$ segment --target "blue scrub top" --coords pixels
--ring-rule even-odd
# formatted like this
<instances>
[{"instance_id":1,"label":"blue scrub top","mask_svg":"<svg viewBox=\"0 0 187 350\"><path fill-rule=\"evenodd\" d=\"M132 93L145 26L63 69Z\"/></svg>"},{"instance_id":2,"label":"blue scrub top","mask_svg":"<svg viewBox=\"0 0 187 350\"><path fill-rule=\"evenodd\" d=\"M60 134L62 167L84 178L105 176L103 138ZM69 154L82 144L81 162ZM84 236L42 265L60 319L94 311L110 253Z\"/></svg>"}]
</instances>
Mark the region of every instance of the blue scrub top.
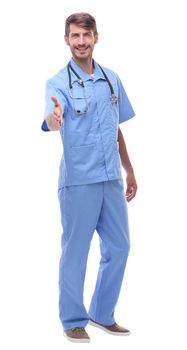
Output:
<instances>
[{"instance_id":1,"label":"blue scrub top","mask_svg":"<svg viewBox=\"0 0 187 350\"><path fill-rule=\"evenodd\" d=\"M112 104L111 99L111 92L108 84L98 64L94 61L94 72L93 76L85 72L71 59L71 64L73 68L82 79L85 87L82 87L74 74L70 69L72 84L72 93L70 93L67 66L61 70L53 77L46 82L46 106L44 118L54 110L54 105L51 100L51 96L55 96L61 105L63 110L63 124L60 133L64 150L60 165L59 182L59 188L66 186L88 184L111 180L121 179L121 164L119 152L119 146L117 141L118 135L118 125L123 122L133 117L135 114L122 84L117 74L107 68L103 68L109 79L113 87L115 94L118 98L117 104ZM46 131L47 129L44 121L42 129Z\"/></svg>"}]
</instances>

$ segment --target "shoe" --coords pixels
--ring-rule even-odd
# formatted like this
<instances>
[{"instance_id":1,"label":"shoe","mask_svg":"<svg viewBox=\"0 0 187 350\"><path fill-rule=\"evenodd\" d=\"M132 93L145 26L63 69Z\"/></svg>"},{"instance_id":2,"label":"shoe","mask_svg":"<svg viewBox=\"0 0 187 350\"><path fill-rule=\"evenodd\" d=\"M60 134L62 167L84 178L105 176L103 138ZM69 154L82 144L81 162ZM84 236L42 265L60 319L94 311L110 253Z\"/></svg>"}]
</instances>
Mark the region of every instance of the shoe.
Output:
<instances>
[{"instance_id":1,"label":"shoe","mask_svg":"<svg viewBox=\"0 0 187 350\"><path fill-rule=\"evenodd\" d=\"M79 343L86 343L90 342L90 338L88 334L87 333L84 328L80 327L76 327L71 329L65 330L64 331L64 335L69 341Z\"/></svg>"},{"instance_id":2,"label":"shoe","mask_svg":"<svg viewBox=\"0 0 187 350\"><path fill-rule=\"evenodd\" d=\"M124 327L119 326L117 323L115 323L112 325L104 325L94 321L91 319L90 318L89 323L90 325L94 326L103 330L110 334L115 335L123 336L130 335L130 331L129 330L124 328Z\"/></svg>"}]
</instances>

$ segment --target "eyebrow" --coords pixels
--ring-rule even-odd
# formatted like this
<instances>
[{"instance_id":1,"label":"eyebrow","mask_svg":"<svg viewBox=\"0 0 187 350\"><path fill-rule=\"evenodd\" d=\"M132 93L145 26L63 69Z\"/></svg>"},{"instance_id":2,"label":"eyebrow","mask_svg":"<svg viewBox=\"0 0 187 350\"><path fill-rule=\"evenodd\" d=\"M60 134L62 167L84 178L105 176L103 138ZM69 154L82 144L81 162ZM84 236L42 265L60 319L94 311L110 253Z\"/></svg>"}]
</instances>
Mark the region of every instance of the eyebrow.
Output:
<instances>
[{"instance_id":1,"label":"eyebrow","mask_svg":"<svg viewBox=\"0 0 187 350\"><path fill-rule=\"evenodd\" d=\"M71 30L69 34L72 35L76 35L74 34L78 35L82 33L77 32L71 32ZM84 34L92 33L94 31L91 30L89 30L87 31L81 34L85 35Z\"/></svg>"}]
</instances>

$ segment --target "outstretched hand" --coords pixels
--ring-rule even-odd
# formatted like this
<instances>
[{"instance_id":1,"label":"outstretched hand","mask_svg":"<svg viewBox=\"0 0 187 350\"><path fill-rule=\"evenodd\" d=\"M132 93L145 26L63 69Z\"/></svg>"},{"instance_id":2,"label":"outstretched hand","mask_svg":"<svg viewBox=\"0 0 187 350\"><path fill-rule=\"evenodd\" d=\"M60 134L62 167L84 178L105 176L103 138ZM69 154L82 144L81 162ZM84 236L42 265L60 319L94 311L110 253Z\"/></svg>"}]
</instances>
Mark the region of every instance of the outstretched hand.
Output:
<instances>
[{"instance_id":1,"label":"outstretched hand","mask_svg":"<svg viewBox=\"0 0 187 350\"><path fill-rule=\"evenodd\" d=\"M49 129L52 131L55 131L60 130L61 127L63 122L62 115L62 108L59 102L55 96L51 96L51 100L53 101L54 105L54 111L47 116L46 121L47 124Z\"/></svg>"}]
</instances>

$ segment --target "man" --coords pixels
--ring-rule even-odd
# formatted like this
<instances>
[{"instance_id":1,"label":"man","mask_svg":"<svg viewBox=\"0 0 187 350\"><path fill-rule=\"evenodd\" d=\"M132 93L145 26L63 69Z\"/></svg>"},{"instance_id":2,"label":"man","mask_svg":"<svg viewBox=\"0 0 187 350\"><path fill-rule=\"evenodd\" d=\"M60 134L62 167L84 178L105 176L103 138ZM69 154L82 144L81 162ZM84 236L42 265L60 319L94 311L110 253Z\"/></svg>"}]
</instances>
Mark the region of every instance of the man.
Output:
<instances>
[{"instance_id":1,"label":"man","mask_svg":"<svg viewBox=\"0 0 187 350\"><path fill-rule=\"evenodd\" d=\"M63 144L63 156L61 161L58 192L60 204L63 230L62 241L62 253L60 262L59 281L60 296L59 301L60 317L64 330L64 337L73 342L89 342L90 338L85 329L88 323L115 335L126 335L131 332L115 323L114 312L120 291L129 250L129 234L126 201L130 202L136 194L137 186L133 170L119 124L134 116L134 112L119 78L116 73L100 66L93 60L92 55L98 36L95 19L87 13L76 13L67 18L65 26L65 41L72 53L72 58L67 66L51 79L47 80L45 119L42 126L42 130L59 130ZM101 260L95 289L88 312L83 304L83 291L87 259L90 245L95 229L98 233L100 238ZM127 187L125 196L121 171L121 163L125 170Z\"/></svg>"}]
</instances>

